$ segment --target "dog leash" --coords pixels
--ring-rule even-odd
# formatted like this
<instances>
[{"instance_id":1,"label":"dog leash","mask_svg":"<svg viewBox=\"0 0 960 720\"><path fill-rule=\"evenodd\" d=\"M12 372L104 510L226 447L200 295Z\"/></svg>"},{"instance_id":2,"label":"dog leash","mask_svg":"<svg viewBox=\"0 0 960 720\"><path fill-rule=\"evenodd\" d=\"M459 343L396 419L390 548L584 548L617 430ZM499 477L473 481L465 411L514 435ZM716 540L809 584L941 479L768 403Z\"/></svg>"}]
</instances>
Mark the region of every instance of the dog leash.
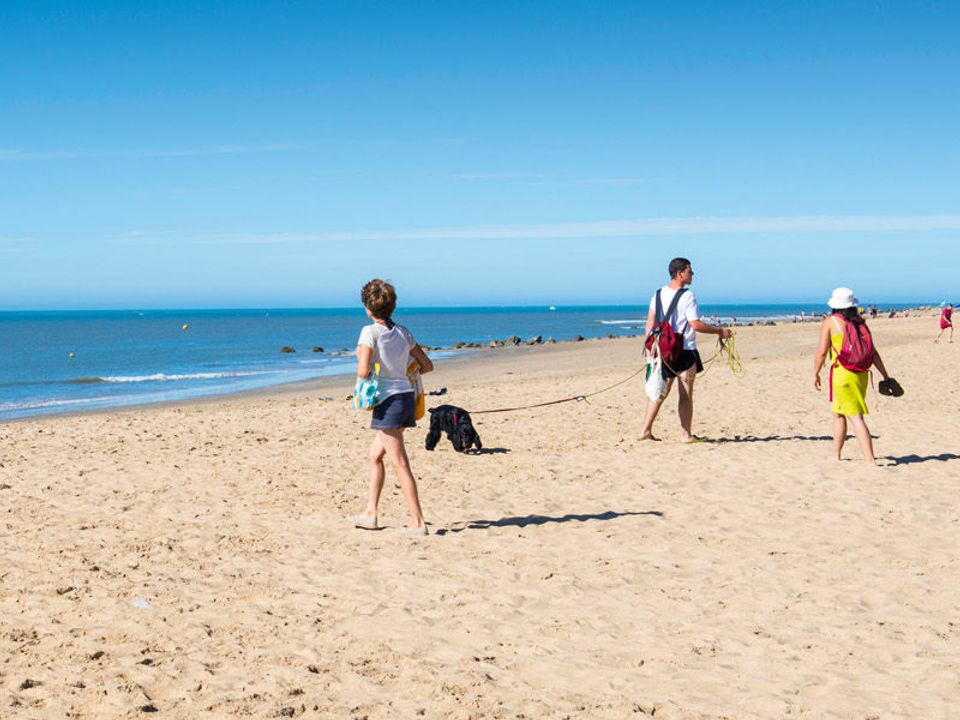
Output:
<instances>
[{"instance_id":1,"label":"dog leash","mask_svg":"<svg viewBox=\"0 0 960 720\"><path fill-rule=\"evenodd\" d=\"M627 377L609 386L591 393L572 396L556 400L528 405L475 411L471 411L471 415L509 412L550 406L575 401L588 401L588 398L607 392L628 382L646 371L648 365L644 364L641 368ZM714 355L704 363L705 369L709 368L718 357L724 356L728 366L736 376L741 376L744 371L732 334L725 343L722 339L718 339L718 348Z\"/></svg>"},{"instance_id":2,"label":"dog leash","mask_svg":"<svg viewBox=\"0 0 960 720\"><path fill-rule=\"evenodd\" d=\"M591 393L572 396L562 399L539 403L521 406L475 411L471 411L471 415L508 412L545 407L575 401L586 401L590 398L613 389L628 382L647 370L645 365L629 376L609 386Z\"/></svg>"}]
</instances>

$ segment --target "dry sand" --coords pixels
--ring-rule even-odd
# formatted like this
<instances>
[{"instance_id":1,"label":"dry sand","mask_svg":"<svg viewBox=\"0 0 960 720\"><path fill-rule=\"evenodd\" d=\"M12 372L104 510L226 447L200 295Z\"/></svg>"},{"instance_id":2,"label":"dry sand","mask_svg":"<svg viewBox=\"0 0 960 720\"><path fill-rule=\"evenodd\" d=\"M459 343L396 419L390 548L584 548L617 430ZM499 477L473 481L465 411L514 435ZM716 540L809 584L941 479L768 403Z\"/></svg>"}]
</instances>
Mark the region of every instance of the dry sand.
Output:
<instances>
[{"instance_id":1,"label":"dry sand","mask_svg":"<svg viewBox=\"0 0 960 720\"><path fill-rule=\"evenodd\" d=\"M664 442L636 442L644 403L639 379L590 400L535 410L474 417L486 449L482 455L458 456L445 440L433 454L422 449L425 426L407 434L432 536L416 541L396 530L406 522L402 499L390 471L381 509L382 531L354 530L343 518L363 508L368 415L347 409L345 380L230 400L0 424L0 718L22 718L200 717L467 718L950 718L960 697L960 562L957 555L960 444L957 440L960 344L934 346L935 319L913 317L871 323L888 366L908 391L900 400L870 396L870 424L883 467L865 468L852 438L840 463L831 459L828 399L810 388L815 325L745 328L737 338L748 373L740 379L716 365L697 384L695 430L709 441L693 446L678 445L673 396L655 430ZM487 352L445 364L426 379L429 387L448 386L446 397L428 399L478 409L539 402L602 388L632 373L639 358L639 340L610 340Z\"/></svg>"}]
</instances>

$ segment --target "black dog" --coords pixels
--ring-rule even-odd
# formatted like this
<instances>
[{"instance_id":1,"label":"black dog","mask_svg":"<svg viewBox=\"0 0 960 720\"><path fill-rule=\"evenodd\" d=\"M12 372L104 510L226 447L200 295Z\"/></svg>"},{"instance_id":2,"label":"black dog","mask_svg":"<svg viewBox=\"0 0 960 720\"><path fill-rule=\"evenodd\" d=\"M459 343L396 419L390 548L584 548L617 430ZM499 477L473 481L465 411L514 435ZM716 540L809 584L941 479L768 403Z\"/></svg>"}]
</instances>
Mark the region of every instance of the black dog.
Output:
<instances>
[{"instance_id":1,"label":"black dog","mask_svg":"<svg viewBox=\"0 0 960 720\"><path fill-rule=\"evenodd\" d=\"M456 452L467 452L474 444L478 451L482 449L482 444L479 436L473 426L469 413L464 409L450 405L443 405L429 409L431 415L429 432L426 437L425 448L430 451L434 450L443 431L452 443Z\"/></svg>"}]
</instances>

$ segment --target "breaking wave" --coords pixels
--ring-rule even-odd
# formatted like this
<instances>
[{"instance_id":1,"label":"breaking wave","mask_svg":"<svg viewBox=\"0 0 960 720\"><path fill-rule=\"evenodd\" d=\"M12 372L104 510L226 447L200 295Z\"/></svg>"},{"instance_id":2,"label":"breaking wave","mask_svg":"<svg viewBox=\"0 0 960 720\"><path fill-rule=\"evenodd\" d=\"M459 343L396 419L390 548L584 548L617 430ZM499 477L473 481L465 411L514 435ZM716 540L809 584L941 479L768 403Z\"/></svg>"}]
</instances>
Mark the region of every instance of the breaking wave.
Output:
<instances>
[{"instance_id":1,"label":"breaking wave","mask_svg":"<svg viewBox=\"0 0 960 720\"><path fill-rule=\"evenodd\" d=\"M235 372L219 372L176 374L157 373L149 375L93 377L83 377L64 381L73 384L112 383L168 382L245 377L270 374L270 371L237 371Z\"/></svg>"}]
</instances>

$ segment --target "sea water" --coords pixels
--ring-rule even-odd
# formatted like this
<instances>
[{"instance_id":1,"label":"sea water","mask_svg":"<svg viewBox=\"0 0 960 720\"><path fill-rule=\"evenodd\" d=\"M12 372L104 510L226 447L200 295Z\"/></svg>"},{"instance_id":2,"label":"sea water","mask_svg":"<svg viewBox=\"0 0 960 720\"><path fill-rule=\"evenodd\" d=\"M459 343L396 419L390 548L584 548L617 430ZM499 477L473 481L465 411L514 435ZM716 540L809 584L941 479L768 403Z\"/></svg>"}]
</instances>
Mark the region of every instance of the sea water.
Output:
<instances>
[{"instance_id":1,"label":"sea water","mask_svg":"<svg viewBox=\"0 0 960 720\"><path fill-rule=\"evenodd\" d=\"M0 420L225 394L355 371L354 351L361 327L369 321L361 308L344 309L182 310L67 312L0 312ZM421 344L446 350L431 356L442 359L459 342L485 343L515 335L525 339L539 335L562 341L578 336L589 337L642 335L647 308L638 306L592 306L588 307L500 307L403 309L395 318L409 328ZM821 305L701 305L701 317L745 323L763 320L787 320L824 311ZM292 353L279 352L284 345L296 350ZM882 308L907 306L882 304Z\"/></svg>"}]
</instances>

